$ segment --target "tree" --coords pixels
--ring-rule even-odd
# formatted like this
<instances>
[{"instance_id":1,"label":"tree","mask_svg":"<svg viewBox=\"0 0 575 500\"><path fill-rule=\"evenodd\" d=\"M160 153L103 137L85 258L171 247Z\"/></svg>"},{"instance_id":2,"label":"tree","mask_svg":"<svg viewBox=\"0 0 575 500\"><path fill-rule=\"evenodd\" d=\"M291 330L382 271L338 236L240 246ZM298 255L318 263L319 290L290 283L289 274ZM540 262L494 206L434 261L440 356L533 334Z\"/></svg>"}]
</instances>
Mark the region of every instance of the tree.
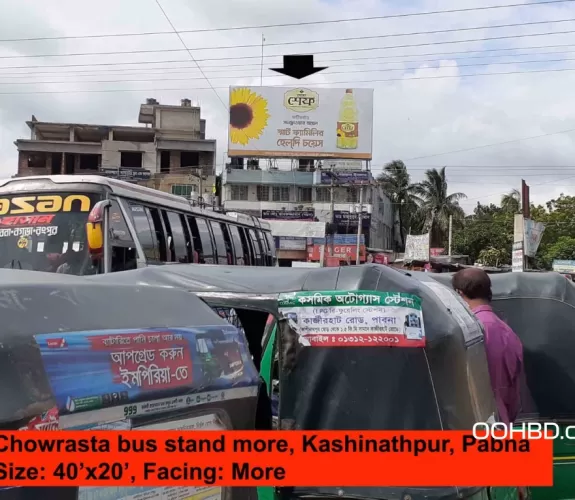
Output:
<instances>
[{"instance_id":1,"label":"tree","mask_svg":"<svg viewBox=\"0 0 575 500\"><path fill-rule=\"evenodd\" d=\"M400 247L401 251L405 245L405 236L407 231L410 226L413 232L418 232L410 225L417 222L416 215L418 207L421 201L417 196L416 191L416 185L411 183L411 178L404 163L399 160L395 160L386 164L382 172L377 179L378 182L390 198L396 210L400 235Z\"/></svg>"},{"instance_id":2,"label":"tree","mask_svg":"<svg viewBox=\"0 0 575 500\"><path fill-rule=\"evenodd\" d=\"M464 219L462 226L459 230L454 231L453 238L453 249L455 253L469 256L471 262L482 261L486 265L495 265L510 264L513 239L514 214L506 211L494 204L484 205L477 203L474 213Z\"/></svg>"},{"instance_id":3,"label":"tree","mask_svg":"<svg viewBox=\"0 0 575 500\"><path fill-rule=\"evenodd\" d=\"M445 242L448 230L449 220L450 215L456 223L464 218L465 214L463 210L459 205L459 201L466 198L465 194L460 192L448 194L448 188L445 167L439 170L435 169L426 170L424 180L419 184L413 187L415 194L419 196L422 201L419 205L419 211L424 217L424 223L425 231L430 231L431 235L431 246L437 247L442 245Z\"/></svg>"},{"instance_id":4,"label":"tree","mask_svg":"<svg viewBox=\"0 0 575 500\"><path fill-rule=\"evenodd\" d=\"M521 195L518 189L514 189L501 197L501 207L504 211L509 212L515 214L520 212L520 205Z\"/></svg>"},{"instance_id":5,"label":"tree","mask_svg":"<svg viewBox=\"0 0 575 500\"><path fill-rule=\"evenodd\" d=\"M535 261L535 266L543 268L550 269L552 265L552 261L556 259L570 259L570 249L575 237L575 196L569 196L562 194L556 199L553 199L547 202L546 207L540 206L531 206L531 218L536 221L545 223L545 228Z\"/></svg>"}]
</instances>

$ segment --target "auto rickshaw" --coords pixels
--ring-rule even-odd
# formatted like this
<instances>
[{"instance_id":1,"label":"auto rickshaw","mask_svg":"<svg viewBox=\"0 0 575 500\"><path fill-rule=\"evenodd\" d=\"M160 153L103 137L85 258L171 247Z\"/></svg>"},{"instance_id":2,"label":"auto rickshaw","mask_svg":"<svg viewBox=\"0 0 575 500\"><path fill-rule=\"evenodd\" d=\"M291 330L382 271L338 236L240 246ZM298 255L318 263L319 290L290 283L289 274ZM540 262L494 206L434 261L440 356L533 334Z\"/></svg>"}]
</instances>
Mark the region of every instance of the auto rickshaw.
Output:
<instances>
[{"instance_id":1,"label":"auto rickshaw","mask_svg":"<svg viewBox=\"0 0 575 500\"><path fill-rule=\"evenodd\" d=\"M566 500L575 498L575 432L571 430L570 440L566 434L567 427L575 424L575 306L575 285L558 273L521 273L490 274L493 297L492 306L495 313L509 324L522 341L524 350L525 385L522 396L522 410L516 423L528 421L555 422L560 426L561 434L554 442L554 486L547 488L531 488L533 500ZM452 274L435 274L428 276L450 287ZM493 495L497 499L508 494L504 488L496 488Z\"/></svg>"},{"instance_id":2,"label":"auto rickshaw","mask_svg":"<svg viewBox=\"0 0 575 500\"><path fill-rule=\"evenodd\" d=\"M197 297L179 289L89 281L85 278L59 274L0 269L0 307L2 322L0 337L0 428L4 430L83 429L249 430L256 429L261 379L249 353L244 335ZM158 488L146 487L48 488L0 488L0 500L72 500L140 498L161 498ZM256 500L257 488L175 487L171 497L201 500ZM205 353L198 349L198 342L220 347L212 356L220 359L225 369L207 376L202 369L201 358ZM230 359L233 364L233 379L229 378Z\"/></svg>"},{"instance_id":3,"label":"auto rickshaw","mask_svg":"<svg viewBox=\"0 0 575 500\"><path fill-rule=\"evenodd\" d=\"M338 268L259 268L195 265L163 266L87 278L96 281L136 283L179 288L193 293L213 307L229 307L235 310L245 332L252 356L264 379L271 399L279 392L278 428L305 430L470 430L476 422L486 422L495 415L495 405L489 379L481 327L453 291L437 282L427 284L386 266L367 264L362 266ZM391 487L363 488L342 486L337 488L311 487L258 489L259 498L279 498L330 497L386 500L395 499L487 499L490 493L488 488L470 486L433 488ZM370 306L374 312L383 302L390 313L370 322L345 310L346 305ZM444 305L444 295L452 298L458 318ZM517 499L517 490L510 489Z\"/></svg>"}]
</instances>

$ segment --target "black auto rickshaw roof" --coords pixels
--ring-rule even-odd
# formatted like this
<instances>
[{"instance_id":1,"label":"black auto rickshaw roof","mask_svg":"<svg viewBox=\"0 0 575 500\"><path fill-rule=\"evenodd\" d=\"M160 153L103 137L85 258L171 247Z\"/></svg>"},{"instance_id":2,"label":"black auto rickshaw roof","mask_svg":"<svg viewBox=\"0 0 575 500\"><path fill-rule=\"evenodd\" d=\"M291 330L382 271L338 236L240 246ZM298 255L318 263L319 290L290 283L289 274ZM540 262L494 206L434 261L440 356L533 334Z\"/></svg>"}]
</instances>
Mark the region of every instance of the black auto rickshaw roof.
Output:
<instances>
[{"instance_id":1,"label":"black auto rickshaw roof","mask_svg":"<svg viewBox=\"0 0 575 500\"><path fill-rule=\"evenodd\" d=\"M493 396L490 387L481 330L475 320L451 291L433 281L429 286L405 273L377 264L331 268L292 268L195 265L191 264L150 267L132 271L89 277L93 281L170 286L197 294L212 305L263 310L278 315L278 294L285 292L345 290L367 290L410 293L421 297L427 344L425 348L366 347L328 347L299 349L295 363L287 369L281 355L280 424L284 428L316 430L470 429L476 421L486 420L494 410ZM298 488L293 493L300 495L354 496L360 498L400 499L408 494L415 498L447 498L470 492L473 488L343 488ZM464 319L454 317L444 303L445 293L463 309ZM284 322L280 321L280 350L293 348L282 334Z\"/></svg>"},{"instance_id":2,"label":"black auto rickshaw roof","mask_svg":"<svg viewBox=\"0 0 575 500\"><path fill-rule=\"evenodd\" d=\"M539 273L517 272L490 276L493 296L492 306L494 310L517 334L523 343L526 384L524 388L522 418L559 419L575 420L575 364L573 360L575 356L575 284L558 273L552 272ZM429 274L425 279L431 278L450 286L452 274Z\"/></svg>"},{"instance_id":3,"label":"black auto rickshaw roof","mask_svg":"<svg viewBox=\"0 0 575 500\"><path fill-rule=\"evenodd\" d=\"M0 269L0 317L2 321L0 338L0 424L31 418L51 408L54 404L48 382L43 369L39 349L34 339L37 334L115 329L156 328L195 326L228 325L225 321L200 299L178 289L89 281L81 277L31 271Z\"/></svg>"}]
</instances>

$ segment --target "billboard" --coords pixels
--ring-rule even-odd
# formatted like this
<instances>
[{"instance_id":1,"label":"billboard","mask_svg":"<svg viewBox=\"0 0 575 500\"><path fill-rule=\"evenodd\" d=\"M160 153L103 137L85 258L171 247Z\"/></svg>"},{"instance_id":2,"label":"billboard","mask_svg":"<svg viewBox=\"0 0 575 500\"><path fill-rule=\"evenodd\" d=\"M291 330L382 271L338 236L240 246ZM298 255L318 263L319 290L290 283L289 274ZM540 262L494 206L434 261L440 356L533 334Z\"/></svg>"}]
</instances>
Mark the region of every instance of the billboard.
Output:
<instances>
[{"instance_id":1,"label":"billboard","mask_svg":"<svg viewBox=\"0 0 575 500\"><path fill-rule=\"evenodd\" d=\"M230 87L230 100L228 156L253 157L275 157L280 158L299 157L372 160L373 105L373 89L347 89L291 87Z\"/></svg>"}]
</instances>

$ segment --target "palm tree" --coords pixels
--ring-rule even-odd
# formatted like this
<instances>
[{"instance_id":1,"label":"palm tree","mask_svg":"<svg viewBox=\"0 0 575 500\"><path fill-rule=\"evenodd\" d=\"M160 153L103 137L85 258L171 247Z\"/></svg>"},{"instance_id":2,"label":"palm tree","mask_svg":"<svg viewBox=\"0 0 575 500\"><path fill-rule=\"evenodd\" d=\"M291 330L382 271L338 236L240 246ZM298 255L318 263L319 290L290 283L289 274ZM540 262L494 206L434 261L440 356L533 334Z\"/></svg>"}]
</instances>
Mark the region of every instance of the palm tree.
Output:
<instances>
[{"instance_id":1,"label":"palm tree","mask_svg":"<svg viewBox=\"0 0 575 500\"><path fill-rule=\"evenodd\" d=\"M411 218L417 211L418 206L421 201L416 194L416 185L411 183L410 176L403 161L397 160L385 164L382 174L378 176L377 181L388 195L392 202L397 214L400 236L400 245L403 250L405 243L405 237L406 229L411 222Z\"/></svg>"},{"instance_id":2,"label":"palm tree","mask_svg":"<svg viewBox=\"0 0 575 500\"><path fill-rule=\"evenodd\" d=\"M450 215L455 220L460 220L464 218L465 214L463 210L459 205L459 201L466 198L465 194L460 192L448 194L448 187L445 170L445 166L439 170L435 169L426 170L424 180L416 186L416 192L422 200L419 209L425 220L424 228L431 233L431 246L440 246L444 242L448 229Z\"/></svg>"},{"instance_id":3,"label":"palm tree","mask_svg":"<svg viewBox=\"0 0 575 500\"><path fill-rule=\"evenodd\" d=\"M501 201L501 207L505 212L514 213L519 213L520 209L520 203L521 195L518 189L513 189L508 193L502 196Z\"/></svg>"}]
</instances>

